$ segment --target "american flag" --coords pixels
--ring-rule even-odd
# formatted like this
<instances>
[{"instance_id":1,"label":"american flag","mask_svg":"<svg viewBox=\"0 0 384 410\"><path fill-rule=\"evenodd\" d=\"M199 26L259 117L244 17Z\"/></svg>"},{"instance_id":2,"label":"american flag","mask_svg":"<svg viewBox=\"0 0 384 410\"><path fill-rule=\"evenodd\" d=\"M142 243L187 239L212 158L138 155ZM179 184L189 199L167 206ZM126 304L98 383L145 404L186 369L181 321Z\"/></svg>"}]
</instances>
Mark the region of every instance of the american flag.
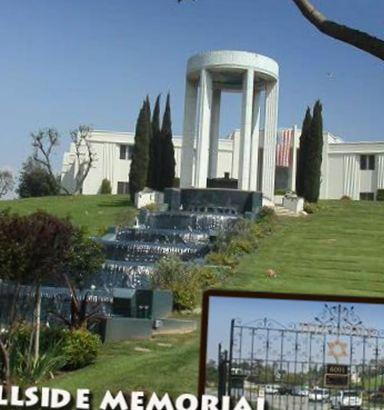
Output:
<instances>
[{"instance_id":1,"label":"american flag","mask_svg":"<svg viewBox=\"0 0 384 410\"><path fill-rule=\"evenodd\" d=\"M278 136L277 146L276 159L276 165L280 167L289 167L291 158L290 157L290 151L293 135L294 134L293 129L285 129L280 132Z\"/></svg>"}]
</instances>

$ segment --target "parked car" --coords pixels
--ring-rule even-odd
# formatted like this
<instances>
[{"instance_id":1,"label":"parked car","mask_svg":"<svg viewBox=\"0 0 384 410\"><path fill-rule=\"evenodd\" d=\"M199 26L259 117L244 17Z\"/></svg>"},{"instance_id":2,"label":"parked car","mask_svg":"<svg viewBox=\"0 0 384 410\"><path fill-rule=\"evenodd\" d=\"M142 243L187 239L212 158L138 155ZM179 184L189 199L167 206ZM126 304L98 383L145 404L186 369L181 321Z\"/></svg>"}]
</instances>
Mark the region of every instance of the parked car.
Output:
<instances>
[{"instance_id":1,"label":"parked car","mask_svg":"<svg viewBox=\"0 0 384 410\"><path fill-rule=\"evenodd\" d=\"M357 390L346 390L344 391L339 391L336 395L331 398L331 406L335 409L339 410L346 409L354 409L358 410L362 408L362 393Z\"/></svg>"},{"instance_id":2,"label":"parked car","mask_svg":"<svg viewBox=\"0 0 384 410\"><path fill-rule=\"evenodd\" d=\"M320 401L325 401L329 400L330 394L329 396L329 391L326 389L319 388L315 388L311 390L310 389L308 396L308 400L311 401L315 402Z\"/></svg>"},{"instance_id":3,"label":"parked car","mask_svg":"<svg viewBox=\"0 0 384 410\"><path fill-rule=\"evenodd\" d=\"M308 397L309 393L309 391L308 387L296 387L292 390L292 394L296 396L304 397Z\"/></svg>"},{"instance_id":4,"label":"parked car","mask_svg":"<svg viewBox=\"0 0 384 410\"><path fill-rule=\"evenodd\" d=\"M265 385L265 393L268 394L278 394L279 392L280 386L276 384Z\"/></svg>"},{"instance_id":5,"label":"parked car","mask_svg":"<svg viewBox=\"0 0 384 410\"><path fill-rule=\"evenodd\" d=\"M370 392L369 396L369 400L374 403L376 404L380 404L380 405L384 404L384 392L380 391L373 391L375 392Z\"/></svg>"},{"instance_id":6,"label":"parked car","mask_svg":"<svg viewBox=\"0 0 384 410\"><path fill-rule=\"evenodd\" d=\"M278 390L278 393L281 395L289 395L293 394L293 389L291 387L287 386L280 386Z\"/></svg>"}]
</instances>

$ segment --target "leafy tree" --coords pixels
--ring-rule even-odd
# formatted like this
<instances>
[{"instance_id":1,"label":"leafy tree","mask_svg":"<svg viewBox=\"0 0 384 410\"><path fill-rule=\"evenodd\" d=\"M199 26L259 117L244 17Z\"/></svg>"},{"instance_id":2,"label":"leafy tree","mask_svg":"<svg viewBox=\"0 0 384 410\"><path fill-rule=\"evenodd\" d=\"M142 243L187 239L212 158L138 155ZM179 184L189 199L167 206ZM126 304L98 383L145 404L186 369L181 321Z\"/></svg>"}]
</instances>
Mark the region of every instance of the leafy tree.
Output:
<instances>
[{"instance_id":1,"label":"leafy tree","mask_svg":"<svg viewBox=\"0 0 384 410\"><path fill-rule=\"evenodd\" d=\"M151 125L152 129L151 142L150 141L149 154L148 179L148 187L149 187L155 190L159 190L161 181L161 153L161 141L160 118L160 95L158 95L155 104L153 112Z\"/></svg>"},{"instance_id":2,"label":"leafy tree","mask_svg":"<svg viewBox=\"0 0 384 410\"><path fill-rule=\"evenodd\" d=\"M305 153L306 159L306 175L304 181L304 198L309 202L317 202L320 194L321 174L322 153L323 143L323 131L322 108L321 101L317 100L313 110L313 114L307 146Z\"/></svg>"},{"instance_id":3,"label":"leafy tree","mask_svg":"<svg viewBox=\"0 0 384 410\"><path fill-rule=\"evenodd\" d=\"M94 273L99 270L104 258L100 245L90 239L84 230L75 227L66 219L61 219L40 211L27 216L20 216L3 210L0 214L0 279L14 284L13 297L7 320L10 330L12 330L22 312L17 312L19 291L21 284L31 285L35 287L34 295L35 299L34 323L28 355L32 358L32 347L34 347L34 360L38 359L39 355L40 335L40 310L41 302L40 287L44 284L63 282L67 285L73 294L71 304L73 319L71 323L77 328L84 326L94 315L86 310L87 301L79 300L75 291L75 286L81 288L84 282ZM0 334L0 364L4 378L9 381L11 376L9 366L9 352L12 347L12 341L10 337L11 331L7 334Z\"/></svg>"},{"instance_id":4,"label":"leafy tree","mask_svg":"<svg viewBox=\"0 0 384 410\"><path fill-rule=\"evenodd\" d=\"M142 106L137 120L135 134L135 139L132 158L129 175L129 184L130 196L133 202L136 193L143 189L146 185L148 177L149 151L149 146L151 138L151 113L149 99L147 97Z\"/></svg>"},{"instance_id":5,"label":"leafy tree","mask_svg":"<svg viewBox=\"0 0 384 410\"><path fill-rule=\"evenodd\" d=\"M321 32L337 40L344 42L383 60L384 60L384 41L368 33L358 30L328 19L325 15L315 8L315 6L308 0L292 0L305 18ZM184 0L177 0L180 3Z\"/></svg>"},{"instance_id":6,"label":"leafy tree","mask_svg":"<svg viewBox=\"0 0 384 410\"><path fill-rule=\"evenodd\" d=\"M40 321L41 311L41 285L46 281L52 279L67 261L70 255L74 228L68 220L58 218L42 211L38 211L28 216L26 220L26 228L30 234L25 239L28 252L27 257L26 271L33 275L32 282L35 286L35 300L34 323L35 338L34 343L34 356L37 361L40 350L40 329L41 325Z\"/></svg>"},{"instance_id":7,"label":"leafy tree","mask_svg":"<svg viewBox=\"0 0 384 410\"><path fill-rule=\"evenodd\" d=\"M31 157L23 164L20 174L19 183L17 190L18 195L22 198L35 197L50 196L59 194L60 189L56 178L51 175L48 171Z\"/></svg>"},{"instance_id":8,"label":"leafy tree","mask_svg":"<svg viewBox=\"0 0 384 410\"><path fill-rule=\"evenodd\" d=\"M11 281L15 284L12 301L10 301L9 318L8 316L9 329L11 329L16 320L17 301L21 284L29 279L30 272L26 269L28 253L28 247L26 244L25 239L28 234L26 230L26 217L15 214L10 214L8 210L0 212L0 279L3 281ZM0 365L0 373L1 379L5 381L5 385L9 387L11 383L10 352L11 344L10 333L0 332L0 350L1 356Z\"/></svg>"},{"instance_id":9,"label":"leafy tree","mask_svg":"<svg viewBox=\"0 0 384 410\"><path fill-rule=\"evenodd\" d=\"M43 281L52 277L67 259L70 251L73 228L69 222L40 211L27 216L20 216L4 212L0 215L0 263L1 269L0 274L3 279L16 283L13 301L15 308L17 303L18 292L21 284L27 283L35 286L34 331L31 338L29 355L32 355L32 349L34 345L34 358L38 361L40 346L40 320L41 298L40 288ZM9 356L9 350L11 343L2 337L0 343L0 349L2 353L3 373L8 385L10 381ZM15 320L14 309L10 310L10 330Z\"/></svg>"},{"instance_id":10,"label":"leafy tree","mask_svg":"<svg viewBox=\"0 0 384 410\"><path fill-rule=\"evenodd\" d=\"M307 107L305 117L303 121L300 139L300 143L297 164L296 188L296 192L298 196L303 197L304 195L304 181L306 174L306 153L307 143L311 127L312 117L311 112L309 107Z\"/></svg>"},{"instance_id":11,"label":"leafy tree","mask_svg":"<svg viewBox=\"0 0 384 410\"><path fill-rule=\"evenodd\" d=\"M161 156L162 163L161 178L161 191L168 187L173 187L175 176L175 163L174 148L172 138L172 123L171 118L170 97L169 93L167 96L166 105L163 118L161 132L162 153Z\"/></svg>"},{"instance_id":12,"label":"leafy tree","mask_svg":"<svg viewBox=\"0 0 384 410\"><path fill-rule=\"evenodd\" d=\"M12 172L8 170L4 169L0 171L0 198L4 196L13 189L14 185L14 180Z\"/></svg>"}]
</instances>

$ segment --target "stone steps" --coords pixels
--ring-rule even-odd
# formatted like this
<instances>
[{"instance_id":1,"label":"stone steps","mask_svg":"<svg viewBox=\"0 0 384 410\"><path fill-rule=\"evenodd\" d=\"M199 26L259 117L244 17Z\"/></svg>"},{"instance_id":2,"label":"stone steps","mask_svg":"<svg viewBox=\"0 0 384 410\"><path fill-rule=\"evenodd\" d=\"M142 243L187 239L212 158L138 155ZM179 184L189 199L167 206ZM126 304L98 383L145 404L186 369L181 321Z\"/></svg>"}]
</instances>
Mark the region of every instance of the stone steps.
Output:
<instances>
[{"instance_id":1,"label":"stone steps","mask_svg":"<svg viewBox=\"0 0 384 410\"><path fill-rule=\"evenodd\" d=\"M276 205L274 209L276 214L276 215L280 216L289 217L298 217L302 215L301 213L295 213L295 212L283 207L284 206L278 205Z\"/></svg>"}]
</instances>

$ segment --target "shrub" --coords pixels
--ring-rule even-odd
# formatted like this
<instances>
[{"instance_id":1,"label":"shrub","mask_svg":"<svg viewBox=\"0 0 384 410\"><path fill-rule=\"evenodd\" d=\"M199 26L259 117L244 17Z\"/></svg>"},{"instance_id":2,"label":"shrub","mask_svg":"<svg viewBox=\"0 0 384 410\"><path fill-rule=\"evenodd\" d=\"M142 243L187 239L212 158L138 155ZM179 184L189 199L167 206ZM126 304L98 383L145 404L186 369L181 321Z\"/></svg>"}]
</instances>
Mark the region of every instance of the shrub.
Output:
<instances>
[{"instance_id":1,"label":"shrub","mask_svg":"<svg viewBox=\"0 0 384 410\"><path fill-rule=\"evenodd\" d=\"M313 214L317 212L318 211L318 207L317 204L308 202L305 202L304 205L304 211L308 214Z\"/></svg>"},{"instance_id":2,"label":"shrub","mask_svg":"<svg viewBox=\"0 0 384 410\"><path fill-rule=\"evenodd\" d=\"M260 220L261 219L268 217L273 217L275 216L275 212L273 208L271 207L263 206L260 211L258 216Z\"/></svg>"},{"instance_id":3,"label":"shrub","mask_svg":"<svg viewBox=\"0 0 384 410\"><path fill-rule=\"evenodd\" d=\"M229 267L230 269L234 269L238 263L237 258L234 257L224 252L212 252L208 254L206 259L208 263L215 265Z\"/></svg>"},{"instance_id":4,"label":"shrub","mask_svg":"<svg viewBox=\"0 0 384 410\"><path fill-rule=\"evenodd\" d=\"M180 187L180 178L176 177L175 176L173 183L173 187L176 188Z\"/></svg>"},{"instance_id":5,"label":"shrub","mask_svg":"<svg viewBox=\"0 0 384 410\"><path fill-rule=\"evenodd\" d=\"M12 377L16 379L20 385L24 385L39 383L64 367L67 362L67 358L63 352L61 343L57 343L56 345L51 347L39 356L37 360L28 351L16 350L12 356L11 365L11 369Z\"/></svg>"},{"instance_id":6,"label":"shrub","mask_svg":"<svg viewBox=\"0 0 384 410\"><path fill-rule=\"evenodd\" d=\"M200 300L202 290L211 287L217 286L222 281L221 272L217 272L213 269L206 266L202 266L190 263L185 263L175 256L171 256L166 258L162 258L156 265L152 278L152 284L153 288L168 289L172 291L174 300L174 308L177 310L191 310L196 307Z\"/></svg>"},{"instance_id":7,"label":"shrub","mask_svg":"<svg viewBox=\"0 0 384 410\"><path fill-rule=\"evenodd\" d=\"M21 384L39 383L55 372L61 369L66 365L67 359L62 350L63 334L63 330L56 327L51 328L45 327L41 328L40 340L42 353L36 361L31 351L30 342L33 328L30 324L24 323L19 323L12 330L10 334L10 361L11 377Z\"/></svg>"},{"instance_id":8,"label":"shrub","mask_svg":"<svg viewBox=\"0 0 384 410\"><path fill-rule=\"evenodd\" d=\"M65 368L69 370L74 370L82 368L95 362L101 346L101 341L99 336L90 332L86 329L76 329L78 330L66 331L63 342L62 351L67 359Z\"/></svg>"},{"instance_id":9,"label":"shrub","mask_svg":"<svg viewBox=\"0 0 384 410\"><path fill-rule=\"evenodd\" d=\"M100 194L111 194L112 192L112 188L111 183L107 178L103 179L100 188Z\"/></svg>"},{"instance_id":10,"label":"shrub","mask_svg":"<svg viewBox=\"0 0 384 410\"><path fill-rule=\"evenodd\" d=\"M160 208L160 204L156 203L151 203L147 205L144 208L150 212L157 212L159 211L161 207Z\"/></svg>"},{"instance_id":11,"label":"shrub","mask_svg":"<svg viewBox=\"0 0 384 410\"><path fill-rule=\"evenodd\" d=\"M351 197L347 195L343 195L340 199L340 200L347 201L351 200Z\"/></svg>"},{"instance_id":12,"label":"shrub","mask_svg":"<svg viewBox=\"0 0 384 410\"><path fill-rule=\"evenodd\" d=\"M377 195L376 197L377 201L384 201L384 189L378 189L377 191Z\"/></svg>"}]
</instances>

